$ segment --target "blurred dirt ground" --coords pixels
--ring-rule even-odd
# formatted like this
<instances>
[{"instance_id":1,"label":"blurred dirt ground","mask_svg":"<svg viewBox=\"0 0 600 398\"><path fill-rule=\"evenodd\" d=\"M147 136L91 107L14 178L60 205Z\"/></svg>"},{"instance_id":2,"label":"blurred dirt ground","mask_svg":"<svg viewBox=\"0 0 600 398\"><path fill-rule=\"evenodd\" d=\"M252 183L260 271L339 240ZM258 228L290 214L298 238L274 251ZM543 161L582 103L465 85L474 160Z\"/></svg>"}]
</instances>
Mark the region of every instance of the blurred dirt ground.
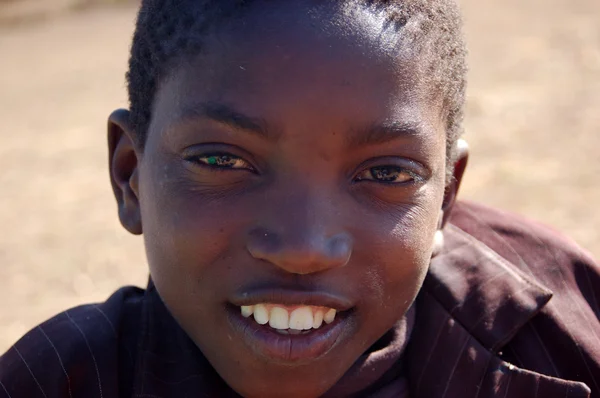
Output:
<instances>
[{"instance_id":1,"label":"blurred dirt ground","mask_svg":"<svg viewBox=\"0 0 600 398\"><path fill-rule=\"evenodd\" d=\"M127 235L119 226L107 175L105 133L106 117L112 109L126 105L124 83L128 47L135 14L134 6L111 6L64 13L54 12L50 19L0 24L0 258L0 353L31 327L65 308L87 302L103 300L122 284L144 285L147 275L141 239ZM467 128L473 156L461 196L520 212L564 231L599 258L600 254L600 123L600 0L463 0L471 58Z\"/></svg>"}]
</instances>

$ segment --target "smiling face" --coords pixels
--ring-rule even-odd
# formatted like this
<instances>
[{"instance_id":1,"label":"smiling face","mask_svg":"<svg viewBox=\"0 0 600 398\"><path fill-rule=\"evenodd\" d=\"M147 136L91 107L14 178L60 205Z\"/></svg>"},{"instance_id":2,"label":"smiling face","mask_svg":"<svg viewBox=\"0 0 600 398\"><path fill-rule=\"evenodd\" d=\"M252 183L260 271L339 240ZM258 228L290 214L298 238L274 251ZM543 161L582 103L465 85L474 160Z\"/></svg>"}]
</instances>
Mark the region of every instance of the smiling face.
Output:
<instances>
[{"instance_id":1,"label":"smiling face","mask_svg":"<svg viewBox=\"0 0 600 398\"><path fill-rule=\"evenodd\" d=\"M201 55L180 61L161 85L154 102L152 122L143 151L131 149L128 127L113 147L113 184L126 192L120 195L122 221L129 229L139 210L152 278L166 306L226 382L245 396L317 396L328 390L369 347L403 317L417 295L428 268L434 235L440 220L445 184L445 135L439 102L431 100L427 87L419 86L418 61L399 45L394 29L385 30L385 18L360 8L342 11L322 6L316 11L283 1L267 13L250 8L244 12L243 22L233 19L208 34Z\"/></svg>"}]
</instances>

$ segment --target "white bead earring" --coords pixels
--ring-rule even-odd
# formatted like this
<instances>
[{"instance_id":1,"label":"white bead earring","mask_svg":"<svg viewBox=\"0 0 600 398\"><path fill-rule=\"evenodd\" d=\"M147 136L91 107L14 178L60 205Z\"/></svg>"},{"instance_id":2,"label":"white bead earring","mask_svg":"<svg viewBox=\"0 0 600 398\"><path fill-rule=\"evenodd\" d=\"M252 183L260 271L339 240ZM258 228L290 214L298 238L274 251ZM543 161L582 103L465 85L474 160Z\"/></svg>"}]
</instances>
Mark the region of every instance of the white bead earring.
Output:
<instances>
[{"instance_id":1,"label":"white bead earring","mask_svg":"<svg viewBox=\"0 0 600 398\"><path fill-rule=\"evenodd\" d=\"M442 230L440 229L439 229L435 231L433 242L432 257L437 255L443 250L444 244L444 235Z\"/></svg>"}]
</instances>

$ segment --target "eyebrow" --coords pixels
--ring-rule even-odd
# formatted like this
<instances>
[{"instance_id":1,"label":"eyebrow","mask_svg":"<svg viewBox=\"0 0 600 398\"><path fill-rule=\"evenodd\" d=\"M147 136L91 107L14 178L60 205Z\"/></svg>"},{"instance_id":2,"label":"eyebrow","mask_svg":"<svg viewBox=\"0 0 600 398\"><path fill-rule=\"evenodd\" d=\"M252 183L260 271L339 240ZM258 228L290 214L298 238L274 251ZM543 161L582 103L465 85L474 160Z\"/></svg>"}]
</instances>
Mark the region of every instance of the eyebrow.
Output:
<instances>
[{"instance_id":1,"label":"eyebrow","mask_svg":"<svg viewBox=\"0 0 600 398\"><path fill-rule=\"evenodd\" d=\"M263 119L245 115L226 104L214 102L205 102L195 106L190 107L181 112L180 120L186 121L196 119L209 119L228 126L236 130L244 131L263 138L270 139L275 138L267 128L267 124Z\"/></svg>"},{"instance_id":2,"label":"eyebrow","mask_svg":"<svg viewBox=\"0 0 600 398\"><path fill-rule=\"evenodd\" d=\"M407 122L399 122L395 121L378 124L374 124L365 129L355 131L349 135L347 142L348 147L353 148L368 145L384 144L398 139L422 136L423 134L422 128L418 124Z\"/></svg>"},{"instance_id":3,"label":"eyebrow","mask_svg":"<svg viewBox=\"0 0 600 398\"><path fill-rule=\"evenodd\" d=\"M182 112L180 119L184 121L191 119L209 119L228 126L236 130L248 132L268 140L274 140L278 138L267 127L267 122L263 119L245 115L226 104L210 101L212 102L204 102L196 106L189 107ZM365 129L357 130L348 134L347 142L347 146L351 148L369 145L384 144L399 139L421 136L423 132L420 126L416 123L392 121L394 122L375 123Z\"/></svg>"}]
</instances>

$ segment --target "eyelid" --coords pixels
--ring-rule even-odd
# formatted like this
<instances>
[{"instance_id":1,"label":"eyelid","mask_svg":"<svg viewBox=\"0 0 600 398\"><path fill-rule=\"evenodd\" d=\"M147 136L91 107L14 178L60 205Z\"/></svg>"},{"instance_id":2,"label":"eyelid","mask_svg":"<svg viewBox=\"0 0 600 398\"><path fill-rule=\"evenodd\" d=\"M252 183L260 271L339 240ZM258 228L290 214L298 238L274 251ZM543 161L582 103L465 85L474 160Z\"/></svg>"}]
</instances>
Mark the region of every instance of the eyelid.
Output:
<instances>
[{"instance_id":1,"label":"eyelid","mask_svg":"<svg viewBox=\"0 0 600 398\"><path fill-rule=\"evenodd\" d=\"M383 166L372 166L365 169L358 173L353 182L368 182L392 186L406 186L410 185L419 184L426 180L420 175L406 168L400 166L390 165L385 165ZM403 173L409 176L409 179L405 181L391 181L379 180L375 178L364 178L358 179L358 176L364 173L368 174L373 168L387 167L394 168L398 169L400 173Z\"/></svg>"},{"instance_id":2,"label":"eyelid","mask_svg":"<svg viewBox=\"0 0 600 398\"><path fill-rule=\"evenodd\" d=\"M254 173L256 173L256 170L252 164L244 159L238 156L227 153L216 153L211 153L191 156L184 159L187 161L193 163L196 167L200 167L206 169L216 172L221 172L244 171ZM212 164L209 162L200 161L201 158L209 158L214 156L227 156L235 160L239 160L245 164L241 167L232 167L224 166L216 164Z\"/></svg>"},{"instance_id":3,"label":"eyelid","mask_svg":"<svg viewBox=\"0 0 600 398\"><path fill-rule=\"evenodd\" d=\"M203 164L207 164L208 166L221 167L218 163L214 163L210 161L211 158L226 157L230 159L230 160L239 161L251 168L252 167L249 162L242 158L238 156L232 155L228 153L211 153L203 155L195 156L192 158L201 159L208 159L208 162L202 162ZM222 167L225 168L230 168L228 167ZM232 168L236 169L233 166Z\"/></svg>"},{"instance_id":4,"label":"eyelid","mask_svg":"<svg viewBox=\"0 0 600 398\"><path fill-rule=\"evenodd\" d=\"M188 161L192 158L207 157L209 156L222 155L230 156L234 158L239 158L248 164L253 172L258 172L260 167L257 167L257 163L249 152L238 146L229 144L209 142L211 143L207 143L197 144L184 148L180 156L184 161ZM200 164L202 166L211 167L210 165ZM220 169L218 166L213 169ZM245 170L243 169L232 169L235 170Z\"/></svg>"},{"instance_id":5,"label":"eyelid","mask_svg":"<svg viewBox=\"0 0 600 398\"><path fill-rule=\"evenodd\" d=\"M396 167L412 175L417 180L416 183L427 181L431 175L429 168L414 160L406 158L390 156L384 156L382 157L372 158L360 164L355 170L353 174L353 179L362 172L369 169L379 167Z\"/></svg>"}]
</instances>

